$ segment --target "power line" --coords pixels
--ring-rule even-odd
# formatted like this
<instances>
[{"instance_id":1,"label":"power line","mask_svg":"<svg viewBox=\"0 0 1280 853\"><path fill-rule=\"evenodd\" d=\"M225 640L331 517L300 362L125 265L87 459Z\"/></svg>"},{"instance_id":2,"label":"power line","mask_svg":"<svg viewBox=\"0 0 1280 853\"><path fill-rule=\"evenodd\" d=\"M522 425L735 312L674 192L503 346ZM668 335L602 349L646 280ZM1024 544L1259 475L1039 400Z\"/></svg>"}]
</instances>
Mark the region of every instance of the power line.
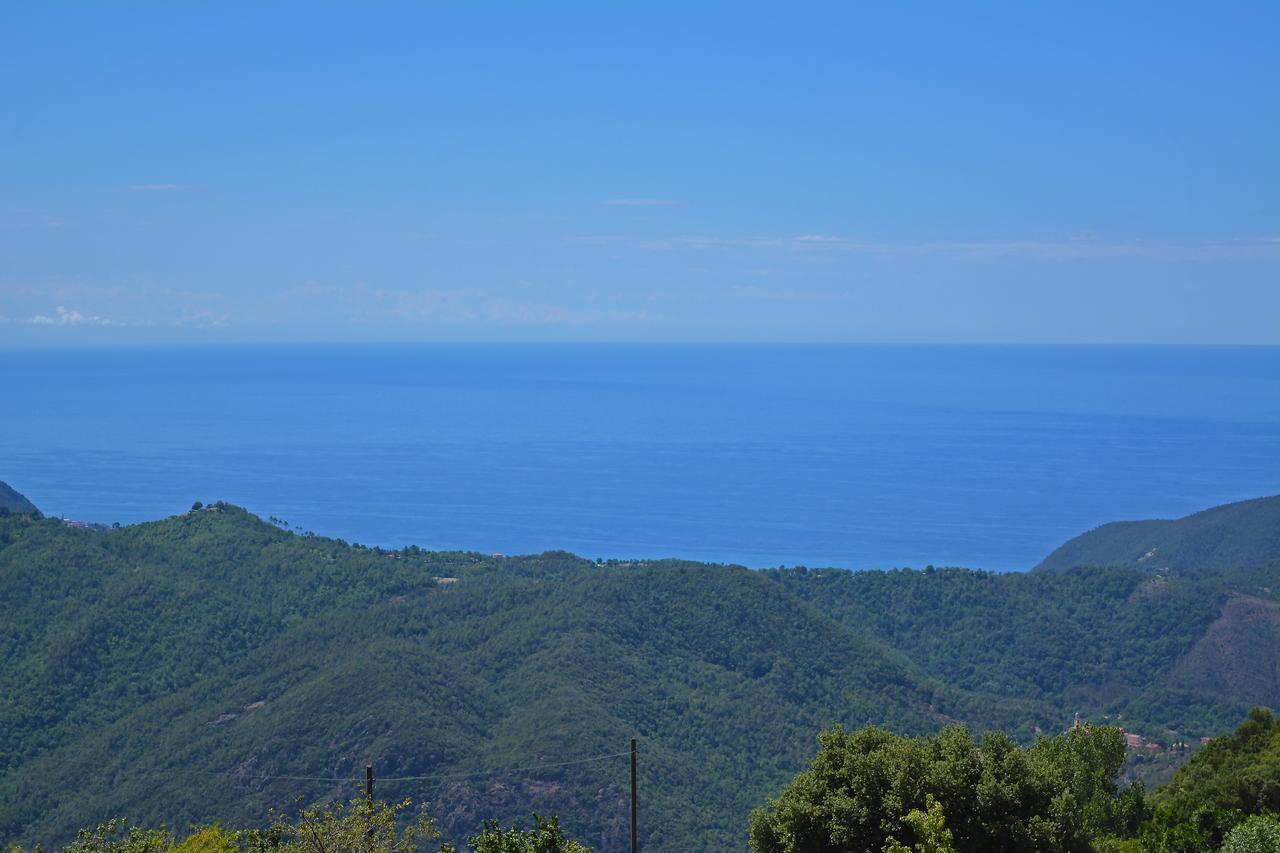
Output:
<instances>
[{"instance_id":1,"label":"power line","mask_svg":"<svg viewBox=\"0 0 1280 853\"><path fill-rule=\"evenodd\" d=\"M433 774L395 777L378 777L378 782L399 782L445 780L523 773L596 762L630 755L630 750L621 752L592 756L566 761L519 767L512 767L489 770L462 772L445 772ZM328 777L273 774L257 778L263 781L283 780L288 781L347 782L359 782L362 778L358 776ZM211 771L220 775L232 771Z\"/></svg>"},{"instance_id":2,"label":"power line","mask_svg":"<svg viewBox=\"0 0 1280 853\"><path fill-rule=\"evenodd\" d=\"M594 762L631 755L629 751L625 751L561 762L515 768L500 769L489 771L479 771L464 773L445 773L417 776L391 777L379 777L379 781L417 781L437 779L467 778L471 777L532 772L536 770L548 769Z\"/></svg>"},{"instance_id":3,"label":"power line","mask_svg":"<svg viewBox=\"0 0 1280 853\"><path fill-rule=\"evenodd\" d=\"M263 781L279 780L300 781L341 782L349 781L354 782L360 781L360 778L356 776L342 777L330 777L308 776L284 775L271 774L266 776L256 777ZM207 771L216 775L233 775L234 771L215 771Z\"/></svg>"},{"instance_id":4,"label":"power line","mask_svg":"<svg viewBox=\"0 0 1280 853\"><path fill-rule=\"evenodd\" d=\"M491 770L460 773L448 772L434 774L381 778L383 782L445 781L488 776L510 776L544 770L597 762L628 756L630 760L630 853L638 853L637 814L637 741L633 737L628 751L589 756L571 760ZM276 780L330 782L358 782L360 777L330 777L283 775L271 775L258 778L263 782ZM373 803L373 764L367 764L365 770L365 795L369 804ZM373 830L369 829L371 839Z\"/></svg>"}]
</instances>

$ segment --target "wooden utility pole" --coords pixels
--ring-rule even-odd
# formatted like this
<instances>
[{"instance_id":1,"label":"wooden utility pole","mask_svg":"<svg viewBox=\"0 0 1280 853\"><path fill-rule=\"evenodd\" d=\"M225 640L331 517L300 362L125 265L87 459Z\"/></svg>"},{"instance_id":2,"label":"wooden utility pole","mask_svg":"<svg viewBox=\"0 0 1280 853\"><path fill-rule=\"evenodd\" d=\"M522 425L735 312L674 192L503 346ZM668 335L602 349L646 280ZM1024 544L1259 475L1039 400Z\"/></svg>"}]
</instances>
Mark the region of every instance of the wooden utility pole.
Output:
<instances>
[{"instance_id":1,"label":"wooden utility pole","mask_svg":"<svg viewBox=\"0 0 1280 853\"><path fill-rule=\"evenodd\" d=\"M372 764L366 764L366 799L368 827L366 831L366 835L369 853L372 853L373 846L374 832L373 783L373 768Z\"/></svg>"},{"instance_id":2,"label":"wooden utility pole","mask_svg":"<svg viewBox=\"0 0 1280 853\"><path fill-rule=\"evenodd\" d=\"M637 842L637 742L634 737L630 743L630 827L630 847L631 853L637 853L638 849Z\"/></svg>"}]
</instances>

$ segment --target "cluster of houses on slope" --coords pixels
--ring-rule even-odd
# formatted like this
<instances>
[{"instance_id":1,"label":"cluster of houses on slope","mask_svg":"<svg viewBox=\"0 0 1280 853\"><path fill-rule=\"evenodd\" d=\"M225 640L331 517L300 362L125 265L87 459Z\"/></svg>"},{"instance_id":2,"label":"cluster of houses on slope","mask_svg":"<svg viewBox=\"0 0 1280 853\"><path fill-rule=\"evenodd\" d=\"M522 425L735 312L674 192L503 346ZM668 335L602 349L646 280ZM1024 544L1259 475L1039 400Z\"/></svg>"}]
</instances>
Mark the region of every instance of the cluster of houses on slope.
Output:
<instances>
[{"instance_id":1,"label":"cluster of houses on slope","mask_svg":"<svg viewBox=\"0 0 1280 853\"><path fill-rule=\"evenodd\" d=\"M1143 735L1127 731L1122 729L1126 747L1131 750L1145 750L1151 753L1164 752L1166 747L1157 742L1146 739ZM1190 748L1190 744L1184 740L1176 739L1171 742L1167 748L1169 751L1185 752ZM1088 725L1082 721L1080 713L1076 712L1072 726L1074 730ZM1207 735L1200 738L1200 745L1208 743L1210 739ZM1176 737L1176 733L1170 731L1169 734Z\"/></svg>"}]
</instances>

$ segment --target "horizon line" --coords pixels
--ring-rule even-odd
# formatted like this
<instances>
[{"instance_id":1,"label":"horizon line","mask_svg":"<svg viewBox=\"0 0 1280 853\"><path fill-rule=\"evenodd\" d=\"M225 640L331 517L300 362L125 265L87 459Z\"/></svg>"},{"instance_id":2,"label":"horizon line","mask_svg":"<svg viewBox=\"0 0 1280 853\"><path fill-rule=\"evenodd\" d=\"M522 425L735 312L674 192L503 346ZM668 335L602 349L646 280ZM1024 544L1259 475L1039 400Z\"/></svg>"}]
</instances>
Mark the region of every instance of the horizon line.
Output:
<instances>
[{"instance_id":1,"label":"horizon line","mask_svg":"<svg viewBox=\"0 0 1280 853\"><path fill-rule=\"evenodd\" d=\"M316 339L221 340L185 341L174 340L138 341L113 340L0 343L0 352L109 349L276 347L413 347L454 346L471 347L494 346L580 346L727 347L753 346L770 347L959 347L986 348L1133 348L1280 349L1280 342L1164 341L1083 341L1061 340L1037 341L912 340L906 341L869 340L709 339L666 340L638 339L521 339L503 340L482 338L425 340L419 339L374 340Z\"/></svg>"}]
</instances>

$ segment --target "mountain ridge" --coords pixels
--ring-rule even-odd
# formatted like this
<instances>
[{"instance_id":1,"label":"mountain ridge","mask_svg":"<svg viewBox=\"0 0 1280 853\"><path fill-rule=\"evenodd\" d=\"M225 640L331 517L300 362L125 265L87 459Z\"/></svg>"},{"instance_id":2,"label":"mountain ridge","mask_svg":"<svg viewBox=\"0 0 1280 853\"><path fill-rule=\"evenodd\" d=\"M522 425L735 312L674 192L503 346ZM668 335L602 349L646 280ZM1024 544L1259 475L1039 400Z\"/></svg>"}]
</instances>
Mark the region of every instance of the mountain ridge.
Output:
<instances>
[{"instance_id":1,"label":"mountain ridge","mask_svg":"<svg viewBox=\"0 0 1280 853\"><path fill-rule=\"evenodd\" d=\"M0 481L0 510L16 513L31 513L38 514L39 510L30 500L3 481Z\"/></svg>"},{"instance_id":2,"label":"mountain ridge","mask_svg":"<svg viewBox=\"0 0 1280 853\"><path fill-rule=\"evenodd\" d=\"M1150 570L1173 569L1215 570L1252 567L1280 557L1280 494L1211 507L1178 519L1110 522L1072 538L1045 557L1032 571L1051 571L1088 565L1142 567Z\"/></svg>"}]
</instances>

